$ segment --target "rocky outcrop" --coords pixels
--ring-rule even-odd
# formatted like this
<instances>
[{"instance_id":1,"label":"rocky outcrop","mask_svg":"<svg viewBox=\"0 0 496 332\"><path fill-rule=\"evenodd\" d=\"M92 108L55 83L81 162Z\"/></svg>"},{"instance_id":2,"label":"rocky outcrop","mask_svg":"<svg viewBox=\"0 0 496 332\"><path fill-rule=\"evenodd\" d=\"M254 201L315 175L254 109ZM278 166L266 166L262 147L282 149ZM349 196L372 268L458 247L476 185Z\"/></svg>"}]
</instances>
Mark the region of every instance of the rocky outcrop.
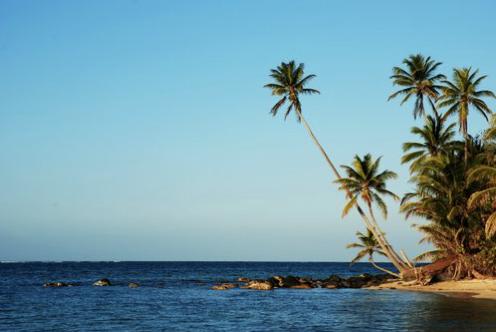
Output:
<instances>
[{"instance_id":1,"label":"rocky outcrop","mask_svg":"<svg viewBox=\"0 0 496 332\"><path fill-rule=\"evenodd\" d=\"M215 285L210 288L213 290L225 290L232 289L238 287L238 285L237 284L229 283L223 283L221 284Z\"/></svg>"},{"instance_id":2,"label":"rocky outcrop","mask_svg":"<svg viewBox=\"0 0 496 332\"><path fill-rule=\"evenodd\" d=\"M111 286L111 283L109 279L104 278L99 280L94 283L93 282L93 286Z\"/></svg>"},{"instance_id":3,"label":"rocky outcrop","mask_svg":"<svg viewBox=\"0 0 496 332\"><path fill-rule=\"evenodd\" d=\"M293 276L292 275L284 276L277 275L265 280L252 280L248 278L238 278L238 281L245 282L245 285L240 288L263 290L269 290L275 288L302 289L323 288L327 289L350 288L361 288L380 285L385 282L393 280L390 275L370 275L365 273L360 275L344 278L336 275L332 275L323 279L315 279ZM213 286L212 289L226 290L231 288L222 287L224 284Z\"/></svg>"},{"instance_id":4,"label":"rocky outcrop","mask_svg":"<svg viewBox=\"0 0 496 332\"><path fill-rule=\"evenodd\" d=\"M244 286L240 288L244 288L258 290L271 290L275 287L274 286L269 280L251 280Z\"/></svg>"},{"instance_id":5,"label":"rocky outcrop","mask_svg":"<svg viewBox=\"0 0 496 332\"><path fill-rule=\"evenodd\" d=\"M140 284L133 282L132 282L128 284L128 287L131 288L136 288L140 287Z\"/></svg>"}]
</instances>

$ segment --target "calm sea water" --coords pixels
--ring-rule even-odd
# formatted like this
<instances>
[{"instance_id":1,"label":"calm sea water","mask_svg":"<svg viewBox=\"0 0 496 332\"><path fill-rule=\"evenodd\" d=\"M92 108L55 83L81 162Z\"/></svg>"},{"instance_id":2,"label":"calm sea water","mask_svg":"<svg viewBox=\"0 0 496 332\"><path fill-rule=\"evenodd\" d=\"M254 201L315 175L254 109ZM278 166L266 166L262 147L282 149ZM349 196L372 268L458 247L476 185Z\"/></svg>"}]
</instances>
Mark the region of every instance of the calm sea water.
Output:
<instances>
[{"instance_id":1,"label":"calm sea water","mask_svg":"<svg viewBox=\"0 0 496 332\"><path fill-rule=\"evenodd\" d=\"M357 264L350 270L347 263L177 262L66 262L62 263L0 263L0 331L369 331L496 331L496 301L449 298L440 295L388 290L376 291L357 289L328 290L324 289L301 290L279 289L272 291L257 291L238 289L226 291L215 291L208 289L215 283L221 281L233 281L242 276L253 278L265 278L275 274L307 276L319 278L334 274L346 276L373 271L368 264ZM42 284L49 281L82 282L83 286L62 288L43 288ZM111 279L115 287L92 287L91 283L103 277ZM139 282L141 287L132 290L126 286L130 282Z\"/></svg>"}]
</instances>

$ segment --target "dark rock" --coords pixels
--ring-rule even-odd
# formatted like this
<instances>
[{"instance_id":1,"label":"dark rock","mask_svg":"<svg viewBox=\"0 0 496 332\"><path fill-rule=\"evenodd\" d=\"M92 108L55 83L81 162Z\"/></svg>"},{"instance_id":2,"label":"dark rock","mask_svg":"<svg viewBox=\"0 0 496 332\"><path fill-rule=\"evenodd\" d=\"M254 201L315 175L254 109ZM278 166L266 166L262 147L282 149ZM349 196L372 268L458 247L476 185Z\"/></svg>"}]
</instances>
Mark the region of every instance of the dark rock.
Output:
<instances>
[{"instance_id":1,"label":"dark rock","mask_svg":"<svg viewBox=\"0 0 496 332\"><path fill-rule=\"evenodd\" d=\"M210 288L213 290L226 290L235 288L239 285L236 284L228 283L225 283L221 284L215 285Z\"/></svg>"},{"instance_id":2,"label":"dark rock","mask_svg":"<svg viewBox=\"0 0 496 332\"><path fill-rule=\"evenodd\" d=\"M322 288L324 284L324 282L320 280L312 280L311 283L312 288Z\"/></svg>"},{"instance_id":3,"label":"dark rock","mask_svg":"<svg viewBox=\"0 0 496 332\"><path fill-rule=\"evenodd\" d=\"M364 273L358 276L358 277L362 278L367 281L368 281L374 278L375 277L367 273Z\"/></svg>"},{"instance_id":4,"label":"dark rock","mask_svg":"<svg viewBox=\"0 0 496 332\"><path fill-rule=\"evenodd\" d=\"M132 282L128 284L128 287L131 288L137 288L141 286L139 285L141 284Z\"/></svg>"},{"instance_id":5,"label":"dark rock","mask_svg":"<svg viewBox=\"0 0 496 332\"><path fill-rule=\"evenodd\" d=\"M344 279L337 275L331 275L326 279L323 281L327 282L338 283L342 281Z\"/></svg>"},{"instance_id":6,"label":"dark rock","mask_svg":"<svg viewBox=\"0 0 496 332\"><path fill-rule=\"evenodd\" d=\"M105 278L99 280L94 283L93 282L93 286L111 286L110 280Z\"/></svg>"},{"instance_id":7,"label":"dark rock","mask_svg":"<svg viewBox=\"0 0 496 332\"><path fill-rule=\"evenodd\" d=\"M324 288L331 289L342 288L344 287L343 283L344 279L336 275L332 275L327 278L323 280L322 281L322 287Z\"/></svg>"},{"instance_id":8,"label":"dark rock","mask_svg":"<svg viewBox=\"0 0 496 332\"><path fill-rule=\"evenodd\" d=\"M288 288L294 287L302 284L301 279L290 275L286 277L280 276L275 276L271 277L268 281L272 283L275 287ZM307 282L305 281L305 283L309 283Z\"/></svg>"},{"instance_id":9,"label":"dark rock","mask_svg":"<svg viewBox=\"0 0 496 332\"><path fill-rule=\"evenodd\" d=\"M284 278L285 277L276 275L277 276L272 276L272 277L267 280L272 283L274 287L283 287L284 282Z\"/></svg>"},{"instance_id":10,"label":"dark rock","mask_svg":"<svg viewBox=\"0 0 496 332\"><path fill-rule=\"evenodd\" d=\"M357 276L355 277L351 277L347 279L345 284L350 288L361 288L365 286L368 282L370 279L362 277L363 276Z\"/></svg>"}]
</instances>

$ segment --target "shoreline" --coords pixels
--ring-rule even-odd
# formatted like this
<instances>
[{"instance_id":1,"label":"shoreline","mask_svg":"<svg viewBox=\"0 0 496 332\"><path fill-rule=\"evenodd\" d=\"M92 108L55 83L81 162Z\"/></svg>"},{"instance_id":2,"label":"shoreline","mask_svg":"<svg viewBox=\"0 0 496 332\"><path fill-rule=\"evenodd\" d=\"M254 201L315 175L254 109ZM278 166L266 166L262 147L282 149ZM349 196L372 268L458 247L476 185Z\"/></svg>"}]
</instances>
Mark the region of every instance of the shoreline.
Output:
<instances>
[{"instance_id":1,"label":"shoreline","mask_svg":"<svg viewBox=\"0 0 496 332\"><path fill-rule=\"evenodd\" d=\"M492 300L496 300L496 279L492 279L480 280L474 279L472 280L443 281L423 286L413 282L395 281L388 282L375 286L366 287L366 289L375 290L394 290L420 292L436 293L437 294L451 297L481 299Z\"/></svg>"}]
</instances>

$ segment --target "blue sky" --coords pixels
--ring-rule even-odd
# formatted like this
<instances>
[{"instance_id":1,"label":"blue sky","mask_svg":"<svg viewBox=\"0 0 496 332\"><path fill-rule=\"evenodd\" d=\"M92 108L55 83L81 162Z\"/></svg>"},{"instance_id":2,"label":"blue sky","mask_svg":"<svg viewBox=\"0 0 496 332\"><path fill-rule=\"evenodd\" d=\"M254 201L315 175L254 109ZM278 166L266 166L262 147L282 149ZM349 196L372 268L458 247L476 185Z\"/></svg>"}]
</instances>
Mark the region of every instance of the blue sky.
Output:
<instances>
[{"instance_id":1,"label":"blue sky","mask_svg":"<svg viewBox=\"0 0 496 332\"><path fill-rule=\"evenodd\" d=\"M312 83L323 94L302 99L305 116L337 164L349 163L355 153L383 155L383 166L398 172L401 177L390 185L399 195L409 191L407 167L400 165L401 143L412 138L408 130L414 123L410 105L401 108L397 101L387 103L387 97L393 90L389 77L392 68L410 54L420 52L443 62L442 71L449 74L453 66L474 66L489 75L485 87L496 90L496 41L495 4L491 1L304 1L26 1L2 0L0 10L0 260L348 260L354 253L344 248L363 227L356 214L340 220L344 197L333 185L331 173L301 126L292 119L273 118L267 113L275 101L264 88L270 68L291 58L306 64L307 72L319 75ZM383 224L391 242L413 256L422 249L417 244L419 236L403 218L396 203L390 202L390 219ZM468 119L471 132L479 132L485 124L476 113Z\"/></svg>"}]
</instances>

